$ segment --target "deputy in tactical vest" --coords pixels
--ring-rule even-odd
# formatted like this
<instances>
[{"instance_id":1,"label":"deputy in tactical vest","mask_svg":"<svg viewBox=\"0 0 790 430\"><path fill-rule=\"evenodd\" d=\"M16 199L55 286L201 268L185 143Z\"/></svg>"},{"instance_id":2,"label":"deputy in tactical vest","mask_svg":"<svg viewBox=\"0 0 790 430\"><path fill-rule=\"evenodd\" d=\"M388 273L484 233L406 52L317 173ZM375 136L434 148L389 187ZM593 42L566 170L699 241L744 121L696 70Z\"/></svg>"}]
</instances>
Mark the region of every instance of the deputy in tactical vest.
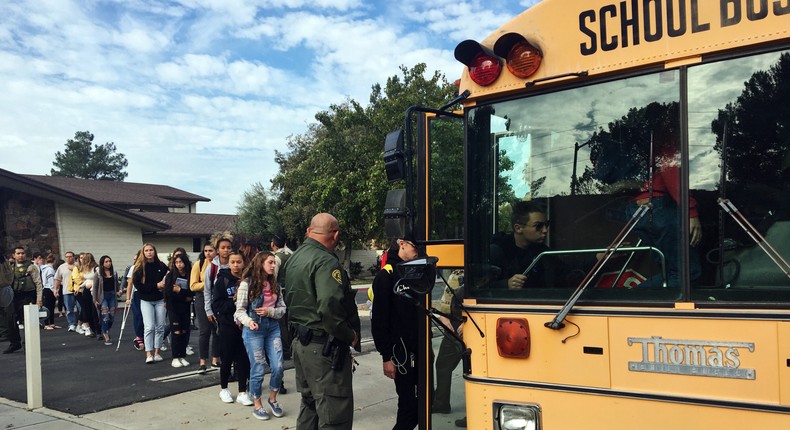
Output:
<instances>
[{"instance_id":1,"label":"deputy in tactical vest","mask_svg":"<svg viewBox=\"0 0 790 430\"><path fill-rule=\"evenodd\" d=\"M14 279L14 269L5 256L1 249L0 252L0 336L6 338L11 344L2 352L5 354L12 353L22 348L21 338L16 320L16 316L14 302L14 292L12 287Z\"/></svg>"},{"instance_id":2,"label":"deputy in tactical vest","mask_svg":"<svg viewBox=\"0 0 790 430\"><path fill-rule=\"evenodd\" d=\"M334 252L338 242L338 223L335 217L327 213L322 213L313 217L305 241L288 260L280 273L284 277L286 289L285 298L289 313L290 322L296 334L292 347L296 377L296 386L302 397L297 426L298 430L337 429L353 429L352 361L349 346L359 349L361 327L354 297L347 274Z\"/></svg>"},{"instance_id":3,"label":"deputy in tactical vest","mask_svg":"<svg viewBox=\"0 0 790 430\"><path fill-rule=\"evenodd\" d=\"M23 329L23 306L34 303L41 307L43 302L42 300L43 288L39 269L27 257L25 249L19 246L14 249L12 269L14 269L14 279L11 286L14 290L14 304L17 322Z\"/></svg>"},{"instance_id":4,"label":"deputy in tactical vest","mask_svg":"<svg viewBox=\"0 0 790 430\"><path fill-rule=\"evenodd\" d=\"M14 279L12 286L15 291L15 296L22 298L19 300L25 300L25 304L37 303L41 307L42 301L43 287L38 267L34 265L32 261L28 260L24 248L20 247L16 247L14 251Z\"/></svg>"}]
</instances>

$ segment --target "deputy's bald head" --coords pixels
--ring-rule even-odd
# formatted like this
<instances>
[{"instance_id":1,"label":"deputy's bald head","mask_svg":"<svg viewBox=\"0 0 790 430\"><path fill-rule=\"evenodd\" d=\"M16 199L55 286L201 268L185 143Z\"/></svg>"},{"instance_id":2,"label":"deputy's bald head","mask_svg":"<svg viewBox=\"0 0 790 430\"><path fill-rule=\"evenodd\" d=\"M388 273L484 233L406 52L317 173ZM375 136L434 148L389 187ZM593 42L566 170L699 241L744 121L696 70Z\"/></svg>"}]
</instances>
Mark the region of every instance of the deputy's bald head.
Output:
<instances>
[{"instance_id":1,"label":"deputy's bald head","mask_svg":"<svg viewBox=\"0 0 790 430\"><path fill-rule=\"evenodd\" d=\"M313 217L307 231L307 236L319 242L327 248L333 250L337 245L339 233L339 225L337 219L332 215L328 213L319 213Z\"/></svg>"},{"instance_id":2,"label":"deputy's bald head","mask_svg":"<svg viewBox=\"0 0 790 430\"><path fill-rule=\"evenodd\" d=\"M333 233L338 230L338 222L336 218L332 215L328 213L319 213L312 218L311 223L309 229L313 232L317 234L329 234Z\"/></svg>"}]
</instances>

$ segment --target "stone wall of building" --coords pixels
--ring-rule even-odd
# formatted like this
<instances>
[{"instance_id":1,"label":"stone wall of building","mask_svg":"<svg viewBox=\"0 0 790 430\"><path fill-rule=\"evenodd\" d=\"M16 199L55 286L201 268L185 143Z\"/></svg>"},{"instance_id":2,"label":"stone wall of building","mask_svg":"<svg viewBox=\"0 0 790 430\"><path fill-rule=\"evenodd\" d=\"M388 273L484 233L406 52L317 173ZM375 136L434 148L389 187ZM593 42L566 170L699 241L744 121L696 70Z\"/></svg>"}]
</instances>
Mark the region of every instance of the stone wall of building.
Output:
<instances>
[{"instance_id":1,"label":"stone wall of building","mask_svg":"<svg viewBox=\"0 0 790 430\"><path fill-rule=\"evenodd\" d=\"M51 252L59 256L59 240L56 219L56 211L54 202L6 188L0 188L0 234L3 251L10 257L15 246L23 246L30 257L35 252L40 252L45 255Z\"/></svg>"}]
</instances>

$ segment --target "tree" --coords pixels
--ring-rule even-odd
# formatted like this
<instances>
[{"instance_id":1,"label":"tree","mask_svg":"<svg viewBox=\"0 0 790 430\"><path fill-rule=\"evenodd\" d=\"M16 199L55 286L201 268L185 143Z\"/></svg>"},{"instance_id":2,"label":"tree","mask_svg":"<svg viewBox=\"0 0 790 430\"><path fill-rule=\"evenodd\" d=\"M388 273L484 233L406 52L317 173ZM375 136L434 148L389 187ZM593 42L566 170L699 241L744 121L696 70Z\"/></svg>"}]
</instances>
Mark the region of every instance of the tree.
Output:
<instances>
[{"instance_id":1,"label":"tree","mask_svg":"<svg viewBox=\"0 0 790 430\"><path fill-rule=\"evenodd\" d=\"M790 54L784 52L775 64L768 69L755 72L745 84L743 91L734 103L729 103L719 111L716 119L712 121L711 128L717 137L715 149L721 153L724 148L724 130L727 125L726 168L729 183L741 187L755 184L764 184L770 186L783 183L783 176L786 172L788 155L790 151L790 97Z\"/></svg>"},{"instance_id":2,"label":"tree","mask_svg":"<svg viewBox=\"0 0 790 430\"><path fill-rule=\"evenodd\" d=\"M277 206L283 228L289 237L301 237L314 213L329 212L338 217L343 241L349 256L351 247L384 236L382 219L385 195L389 185L385 179L382 155L384 138L388 132L402 126L405 111L409 105L441 106L454 95L455 88L438 72L428 79L424 78L426 66L418 63L412 70L401 66L402 75L389 78L384 88L377 84L373 86L369 104L366 108L352 98L316 114L317 123L311 125L303 135L291 136L288 143L289 154L277 153L276 157L280 170L272 181L272 190L277 193Z\"/></svg>"},{"instance_id":3,"label":"tree","mask_svg":"<svg viewBox=\"0 0 790 430\"><path fill-rule=\"evenodd\" d=\"M234 231L242 234L250 239L254 239L260 243L269 243L265 242L272 237L274 233L280 231L281 227L279 219L278 212L275 207L276 201L269 194L263 185L258 182L253 184L251 189L244 192L240 205L237 209L238 215L238 219Z\"/></svg>"},{"instance_id":4,"label":"tree","mask_svg":"<svg viewBox=\"0 0 790 430\"><path fill-rule=\"evenodd\" d=\"M118 181L122 181L129 175L123 170L129 165L123 153L116 153L115 143L109 142L103 145L93 144L94 135L87 131L75 133L74 139L68 139L64 152L58 151L55 155L55 160L50 173L54 176L63 176L76 178Z\"/></svg>"},{"instance_id":5,"label":"tree","mask_svg":"<svg viewBox=\"0 0 790 430\"><path fill-rule=\"evenodd\" d=\"M679 154L680 125L679 102L660 103L652 102L644 106L630 108L626 115L609 123L606 130L602 127L593 133L589 140L580 146L590 146L590 157L593 167L587 167L579 179L570 185L580 190L606 192L611 192L619 187L638 188L648 181L648 174L651 163L657 168ZM652 142L654 159L650 160Z\"/></svg>"}]
</instances>

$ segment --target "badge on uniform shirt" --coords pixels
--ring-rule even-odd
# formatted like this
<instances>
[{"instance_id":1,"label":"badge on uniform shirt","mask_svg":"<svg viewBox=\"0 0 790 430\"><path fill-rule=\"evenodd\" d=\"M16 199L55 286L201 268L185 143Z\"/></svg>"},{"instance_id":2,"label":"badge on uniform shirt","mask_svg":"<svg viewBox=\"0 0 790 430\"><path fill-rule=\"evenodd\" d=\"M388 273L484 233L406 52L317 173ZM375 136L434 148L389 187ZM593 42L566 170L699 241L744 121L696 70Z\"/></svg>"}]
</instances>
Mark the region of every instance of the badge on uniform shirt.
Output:
<instances>
[{"instance_id":1,"label":"badge on uniform shirt","mask_svg":"<svg viewBox=\"0 0 790 430\"><path fill-rule=\"evenodd\" d=\"M331 274L332 277L337 283L342 285L342 275L340 269L334 269Z\"/></svg>"}]
</instances>

